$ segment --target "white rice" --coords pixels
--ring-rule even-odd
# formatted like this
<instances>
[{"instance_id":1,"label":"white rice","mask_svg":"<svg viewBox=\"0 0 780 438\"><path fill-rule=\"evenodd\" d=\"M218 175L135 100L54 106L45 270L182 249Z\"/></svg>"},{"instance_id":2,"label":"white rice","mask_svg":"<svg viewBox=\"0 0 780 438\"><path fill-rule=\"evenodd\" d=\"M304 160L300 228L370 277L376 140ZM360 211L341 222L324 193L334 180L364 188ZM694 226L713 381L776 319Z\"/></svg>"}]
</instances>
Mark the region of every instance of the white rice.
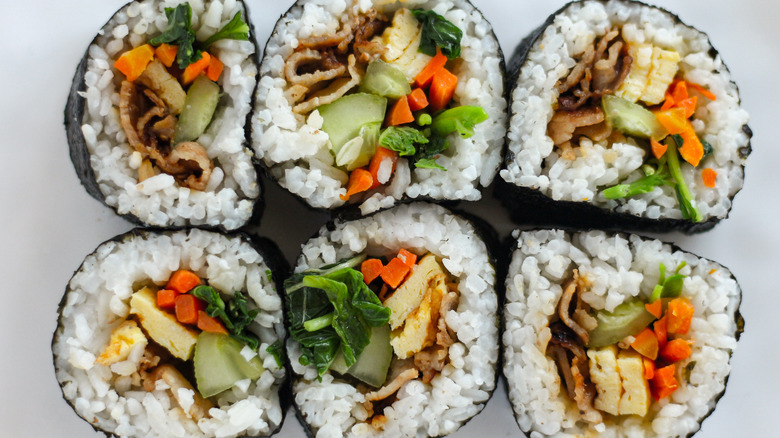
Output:
<instances>
[{"instance_id":1,"label":"white rice","mask_svg":"<svg viewBox=\"0 0 780 438\"><path fill-rule=\"evenodd\" d=\"M81 130L91 157L90 162L97 183L106 203L123 215L132 214L145 224L155 226L205 225L220 226L227 230L238 229L251 218L255 199L261 194L251 153L245 146L244 123L250 109L251 95L256 83L257 67L252 58L256 48L252 41L221 40L209 47L225 65L219 84L223 95L214 119L206 131L196 141L205 147L216 167L205 191L196 191L178 185L170 175L160 174L139 184L137 172L140 159L128 143L119 120L119 89L124 76L113 68L114 61L124 52L163 32L168 24L164 10L183 2L175 0L145 0L130 3L117 12L103 28L88 50L89 59L84 79L87 89L79 94L86 99ZM249 20L242 3L232 0L218 1L189 1L192 8L192 25L198 39L203 40L217 31L240 10L244 21Z\"/></svg>"},{"instance_id":2,"label":"white rice","mask_svg":"<svg viewBox=\"0 0 780 438\"><path fill-rule=\"evenodd\" d=\"M743 186L743 168L746 156L739 151L748 145L750 139L741 129L748 123L748 113L739 106L738 91L719 55L712 59L708 53L712 48L706 34L677 21L675 17L656 8L625 1L612 0L607 2L590 1L573 3L560 13L535 42L520 70L516 88L512 92L508 147L515 158L499 173L503 179L512 184L537 190L556 201L588 202L599 207L633 215L656 219L660 218L681 219L682 215L673 188L665 186L627 200L607 200L599 191L618 183L634 181L645 175L640 168L646 158L646 152L631 139L608 148L606 141L595 143L582 137L575 160L562 159L547 133L547 125L553 115L553 105L557 100L556 82L567 75L576 62L575 58L611 27L621 26L628 42L652 43L681 54L680 70L684 79L707 87L717 97L715 101L701 99L705 104L696 110L694 125L697 134L713 146L715 152L696 167L683 165L683 176L704 219L727 217L732 199ZM715 188L706 188L700 173L705 168L713 168L718 174Z\"/></svg>"},{"instance_id":3,"label":"white rice","mask_svg":"<svg viewBox=\"0 0 780 438\"><path fill-rule=\"evenodd\" d=\"M394 205L398 200L424 198L474 201L482 197L478 186L488 186L497 172L506 129L506 102L504 98L503 57L490 25L481 14L467 0L428 1L412 0L402 3L383 1L357 0L356 4L362 13L375 6L389 17L399 7L432 9L452 22L463 31L462 48L462 62L454 72L459 78L454 99L459 105L479 105L490 115L488 120L476 126L474 136L465 140L456 135L447 136L451 147L436 161L448 171L412 168L410 173L407 168L402 180L379 189L359 205L363 215ZM335 166L334 158L328 147L328 135L321 129L323 120L316 109L305 118L296 116L284 95L287 84L283 71L285 61L297 46L300 39L336 31L339 25L339 19L352 4L352 0L301 0L279 21L266 47L261 68L252 125L255 153L268 167L272 176L284 187L317 208L334 208L345 204L338 196L346 194L347 172Z\"/></svg>"},{"instance_id":4,"label":"white rice","mask_svg":"<svg viewBox=\"0 0 780 438\"><path fill-rule=\"evenodd\" d=\"M703 419L714 409L717 399L723 391L730 371L729 358L736 345L737 323L734 318L740 302L740 289L730 271L719 264L673 248L668 244L634 235L613 235L598 231L569 234L559 230L541 230L512 234L518 241L506 279L507 301L505 308L504 368L509 394L520 428L532 438L547 436L660 437L687 436L698 430ZM680 386L670 397L652 403L647 416L605 416L604 423L590 427L579 418L578 410L562 385L555 362L545 353L550 334L548 325L562 293L562 285L574 268L593 281L593 287L581 296L594 310L611 309L635 295L646 300L659 278L659 263L663 263L669 273L683 261L688 264L680 273L685 275L682 295L690 300L695 309L690 333L683 338L693 340L691 357L677 365L677 376ZM683 376L683 369L694 363L687 381Z\"/></svg>"},{"instance_id":5,"label":"white rice","mask_svg":"<svg viewBox=\"0 0 780 438\"><path fill-rule=\"evenodd\" d=\"M449 364L427 385L416 379L403 385L398 393L398 400L383 411L388 420L381 432L364 423L367 415L362 405L364 397L355 387L335 375L326 373L318 383L316 369L312 366L303 367L298 361L301 353L297 342L288 339L288 353L296 377L293 384L295 401L303 417L317 438L349 436L420 437L445 435L453 432L481 410L495 387L498 354L497 299L495 291L495 272L489 261L485 245L476 235L472 225L438 206L417 203L402 206L353 222L336 222L334 230L322 229L319 234L304 245L296 267L297 272L331 263L361 253L377 256L395 256L401 247L420 255L429 251L441 257L443 265L458 283L459 301L458 308L446 315L447 324L456 333L457 342L449 348Z\"/></svg>"},{"instance_id":6,"label":"white rice","mask_svg":"<svg viewBox=\"0 0 780 438\"><path fill-rule=\"evenodd\" d=\"M286 372L265 349L283 336L282 303L266 273L268 268L261 255L245 239L194 229L192 230L157 234L141 230L124 236L119 240L104 243L86 258L69 283L60 313L60 319L52 347L57 378L65 398L79 415L96 428L124 437L232 437L242 435L269 435L280 426L283 416L278 393ZM240 381L231 389L216 396L215 407L209 410L210 417L196 422L185 413L186 406L179 406L163 381L158 381L155 392L147 392L140 385L138 366L144 348L136 348L127 360L108 366L95 364L95 360L107 346L111 331L129 316L129 299L135 289L150 282L163 286L174 271L181 268L192 270L221 292L246 291L250 303L262 309L251 328L261 339L259 354L265 370L256 382ZM192 399L192 391L182 389L183 403Z\"/></svg>"}]
</instances>

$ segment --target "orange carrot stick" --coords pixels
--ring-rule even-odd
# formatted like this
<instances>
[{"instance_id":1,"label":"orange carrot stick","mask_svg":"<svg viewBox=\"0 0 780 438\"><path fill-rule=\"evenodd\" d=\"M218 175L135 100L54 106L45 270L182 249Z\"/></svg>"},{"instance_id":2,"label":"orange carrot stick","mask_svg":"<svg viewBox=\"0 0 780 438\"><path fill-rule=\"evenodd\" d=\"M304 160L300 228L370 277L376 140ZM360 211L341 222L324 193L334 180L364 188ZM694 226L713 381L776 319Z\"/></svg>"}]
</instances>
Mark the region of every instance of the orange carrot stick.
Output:
<instances>
[{"instance_id":1,"label":"orange carrot stick","mask_svg":"<svg viewBox=\"0 0 780 438\"><path fill-rule=\"evenodd\" d=\"M199 299L192 295L188 294L182 294L175 298L175 313L178 321L185 324L197 324L198 320L198 311L203 309L205 306Z\"/></svg>"},{"instance_id":2,"label":"orange carrot stick","mask_svg":"<svg viewBox=\"0 0 780 438\"><path fill-rule=\"evenodd\" d=\"M411 111L417 111L426 108L429 104L428 100L423 89L419 88L415 88L408 96L408 100Z\"/></svg>"},{"instance_id":3,"label":"orange carrot stick","mask_svg":"<svg viewBox=\"0 0 780 438\"><path fill-rule=\"evenodd\" d=\"M369 167L369 171L373 179L371 190L381 185L378 178L378 172L383 162L390 160L392 164L391 176L394 171L396 163L398 159L398 153L392 150L379 146L378 146L375 153L370 162Z\"/></svg>"},{"instance_id":4,"label":"orange carrot stick","mask_svg":"<svg viewBox=\"0 0 780 438\"><path fill-rule=\"evenodd\" d=\"M655 366L655 362L652 360L642 356L644 368L644 376L645 380L649 380L653 379L655 372L656 367Z\"/></svg>"},{"instance_id":5,"label":"orange carrot stick","mask_svg":"<svg viewBox=\"0 0 780 438\"><path fill-rule=\"evenodd\" d=\"M203 310L200 310L196 313L198 314L197 321L197 327L203 331L217 333L228 334L228 332L220 321L210 316Z\"/></svg>"},{"instance_id":6,"label":"orange carrot stick","mask_svg":"<svg viewBox=\"0 0 780 438\"><path fill-rule=\"evenodd\" d=\"M211 80L215 82L218 80L224 68L224 65L221 60L215 56L211 55L210 62L207 68L206 73L207 77Z\"/></svg>"},{"instance_id":7,"label":"orange carrot stick","mask_svg":"<svg viewBox=\"0 0 780 438\"><path fill-rule=\"evenodd\" d=\"M174 309L175 305L175 298L180 294L175 291L171 289L162 289L157 292L157 307L161 309L165 309L170 310Z\"/></svg>"},{"instance_id":8,"label":"orange carrot stick","mask_svg":"<svg viewBox=\"0 0 780 438\"><path fill-rule=\"evenodd\" d=\"M123 53L114 64L114 67L125 75L128 81L135 81L143 72L154 57L154 49L150 44L145 44Z\"/></svg>"},{"instance_id":9,"label":"orange carrot stick","mask_svg":"<svg viewBox=\"0 0 780 438\"><path fill-rule=\"evenodd\" d=\"M689 331L694 312L694 308L688 299L681 297L673 299L669 302L666 316L667 318L667 327L668 333L685 334Z\"/></svg>"},{"instance_id":10,"label":"orange carrot stick","mask_svg":"<svg viewBox=\"0 0 780 438\"><path fill-rule=\"evenodd\" d=\"M698 84L689 82L687 82L688 86L704 96L710 100L714 101L716 100L716 96L711 92L702 86Z\"/></svg>"},{"instance_id":11,"label":"orange carrot stick","mask_svg":"<svg viewBox=\"0 0 780 438\"><path fill-rule=\"evenodd\" d=\"M432 111L438 111L445 108L454 95L458 80L457 76L442 68L434 75L429 92L429 101Z\"/></svg>"},{"instance_id":12,"label":"orange carrot stick","mask_svg":"<svg viewBox=\"0 0 780 438\"><path fill-rule=\"evenodd\" d=\"M635 336L635 340L630 344L637 352L650 359L655 360L658 354L658 340L652 329L646 328Z\"/></svg>"},{"instance_id":13,"label":"orange carrot stick","mask_svg":"<svg viewBox=\"0 0 780 438\"><path fill-rule=\"evenodd\" d=\"M383 264L381 260L372 258L366 260L361 263L361 273L363 274L364 282L367 284L369 284L379 277L381 273L383 268Z\"/></svg>"},{"instance_id":14,"label":"orange carrot stick","mask_svg":"<svg viewBox=\"0 0 780 438\"><path fill-rule=\"evenodd\" d=\"M693 96L675 103L675 107L682 108L685 110L685 114L686 118L690 118L695 113L697 102L697 96Z\"/></svg>"},{"instance_id":15,"label":"orange carrot stick","mask_svg":"<svg viewBox=\"0 0 780 438\"><path fill-rule=\"evenodd\" d=\"M384 267L381 274L381 277L386 284L392 288L397 288L406 276L410 269L400 258L393 258Z\"/></svg>"},{"instance_id":16,"label":"orange carrot stick","mask_svg":"<svg viewBox=\"0 0 780 438\"><path fill-rule=\"evenodd\" d=\"M353 195L370 189L373 184L373 178L370 172L363 168L357 168L352 171L350 175L346 195L340 195L340 199L347 201Z\"/></svg>"},{"instance_id":17,"label":"orange carrot stick","mask_svg":"<svg viewBox=\"0 0 780 438\"><path fill-rule=\"evenodd\" d=\"M714 188L716 184L717 172L711 168L706 168L702 170L702 178L704 183L706 187L710 188Z\"/></svg>"},{"instance_id":18,"label":"orange carrot stick","mask_svg":"<svg viewBox=\"0 0 780 438\"><path fill-rule=\"evenodd\" d=\"M645 306L648 312L652 314L657 318L661 318L663 311L663 303L659 298L652 303L645 304Z\"/></svg>"},{"instance_id":19,"label":"orange carrot stick","mask_svg":"<svg viewBox=\"0 0 780 438\"><path fill-rule=\"evenodd\" d=\"M686 82L681 80L676 82L672 86L672 95L675 103L679 103L679 102L688 98L689 97Z\"/></svg>"},{"instance_id":20,"label":"orange carrot stick","mask_svg":"<svg viewBox=\"0 0 780 438\"><path fill-rule=\"evenodd\" d=\"M667 317L665 316L654 322L653 326L653 330L655 334L659 344L659 348L663 348L663 347L667 342L668 337L667 326Z\"/></svg>"},{"instance_id":21,"label":"orange carrot stick","mask_svg":"<svg viewBox=\"0 0 780 438\"><path fill-rule=\"evenodd\" d=\"M395 126L414 122L414 116L412 113L407 96L403 96L394 104L391 110L388 114L386 121L387 126Z\"/></svg>"},{"instance_id":22,"label":"orange carrot stick","mask_svg":"<svg viewBox=\"0 0 780 438\"><path fill-rule=\"evenodd\" d=\"M674 363L686 359L690 356L692 351L689 342L680 338L669 341L664 348L660 350L660 354L667 362Z\"/></svg>"},{"instance_id":23,"label":"orange carrot stick","mask_svg":"<svg viewBox=\"0 0 780 438\"><path fill-rule=\"evenodd\" d=\"M674 374L675 374L675 365L672 364L662 368L656 369L652 380L653 396L657 400L667 397L673 393L679 386Z\"/></svg>"},{"instance_id":24,"label":"orange carrot stick","mask_svg":"<svg viewBox=\"0 0 780 438\"><path fill-rule=\"evenodd\" d=\"M443 68L447 61L447 57L441 53L442 52L437 48L437 53L414 79L414 84L416 87L423 88L427 87L431 82L434 76L439 70Z\"/></svg>"},{"instance_id":25,"label":"orange carrot stick","mask_svg":"<svg viewBox=\"0 0 780 438\"><path fill-rule=\"evenodd\" d=\"M651 139L651 148L654 156L658 159L659 159L665 154L667 150L667 146L664 144L660 143L654 139Z\"/></svg>"},{"instance_id":26,"label":"orange carrot stick","mask_svg":"<svg viewBox=\"0 0 780 438\"><path fill-rule=\"evenodd\" d=\"M162 43L155 49L155 53L156 57L160 60L165 67L171 67L176 57L179 46Z\"/></svg>"},{"instance_id":27,"label":"orange carrot stick","mask_svg":"<svg viewBox=\"0 0 780 438\"><path fill-rule=\"evenodd\" d=\"M172 274L166 286L167 289L171 289L181 294L188 292L196 286L200 284L201 280L196 274L190 271L181 269Z\"/></svg>"},{"instance_id":28,"label":"orange carrot stick","mask_svg":"<svg viewBox=\"0 0 780 438\"><path fill-rule=\"evenodd\" d=\"M416 265L417 255L406 250L402 248L399 251L397 258L399 258L411 269Z\"/></svg>"},{"instance_id":29,"label":"orange carrot stick","mask_svg":"<svg viewBox=\"0 0 780 438\"><path fill-rule=\"evenodd\" d=\"M186 85L192 82L196 77L205 72L209 65L211 56L206 52L201 52L201 58L197 61L187 66L182 74L182 83Z\"/></svg>"}]
</instances>

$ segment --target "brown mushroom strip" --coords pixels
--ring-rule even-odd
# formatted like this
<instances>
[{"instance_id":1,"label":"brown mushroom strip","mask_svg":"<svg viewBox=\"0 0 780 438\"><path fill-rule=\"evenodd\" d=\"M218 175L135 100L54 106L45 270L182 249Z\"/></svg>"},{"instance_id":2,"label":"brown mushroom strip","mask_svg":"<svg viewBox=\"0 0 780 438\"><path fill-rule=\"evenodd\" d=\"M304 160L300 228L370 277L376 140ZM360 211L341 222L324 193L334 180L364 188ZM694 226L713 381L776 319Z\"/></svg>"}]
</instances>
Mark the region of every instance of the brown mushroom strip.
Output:
<instances>
[{"instance_id":1,"label":"brown mushroom strip","mask_svg":"<svg viewBox=\"0 0 780 438\"><path fill-rule=\"evenodd\" d=\"M602 416L593 406L593 399L595 398L596 392L594 385L589 383L589 373L587 360L576 356L572 361L571 371L574 382L574 399L584 420L591 423L602 423Z\"/></svg>"},{"instance_id":2,"label":"brown mushroom strip","mask_svg":"<svg viewBox=\"0 0 780 438\"><path fill-rule=\"evenodd\" d=\"M450 291L442 297L439 314L438 331L436 338L436 344L445 347L451 346L455 341L454 336L450 333L449 328L446 322L446 314L451 310L455 309L458 303L458 293L454 291Z\"/></svg>"},{"instance_id":3,"label":"brown mushroom strip","mask_svg":"<svg viewBox=\"0 0 780 438\"><path fill-rule=\"evenodd\" d=\"M348 69L350 76L349 78L339 78L333 81L327 88L318 91L309 96L309 99L293 107L293 111L299 114L304 114L309 112L322 105L333 102L347 93L351 89L359 84L362 78L362 73L356 67L356 59L354 55L349 55L348 62Z\"/></svg>"},{"instance_id":4,"label":"brown mushroom strip","mask_svg":"<svg viewBox=\"0 0 780 438\"><path fill-rule=\"evenodd\" d=\"M414 356L414 361L415 367L419 370L422 375L422 381L425 383L429 383L437 373L441 371L447 363L448 351L448 347L438 346L434 346L416 353Z\"/></svg>"},{"instance_id":5,"label":"brown mushroom strip","mask_svg":"<svg viewBox=\"0 0 780 438\"><path fill-rule=\"evenodd\" d=\"M152 381L162 380L170 387L170 391L179 405L183 407L185 403L182 399L179 393L179 389L186 389L192 391L193 395L193 402L186 413L196 421L209 417L208 410L215 406L210 401L202 397L198 391L196 391L183 375L170 364L165 364L157 367L149 374Z\"/></svg>"},{"instance_id":6,"label":"brown mushroom strip","mask_svg":"<svg viewBox=\"0 0 780 438\"><path fill-rule=\"evenodd\" d=\"M580 284L578 270L573 270L573 277L566 285L559 303L559 316L564 324L577 334L584 345L587 345L589 341L589 333L570 317L570 307L571 301Z\"/></svg>"},{"instance_id":7,"label":"brown mushroom strip","mask_svg":"<svg viewBox=\"0 0 780 438\"><path fill-rule=\"evenodd\" d=\"M299 48L308 49L319 49L331 47L337 47L337 50L341 53L345 53L348 45L354 37L351 23L345 23L339 31L335 33L312 37L300 40L298 46Z\"/></svg>"},{"instance_id":8,"label":"brown mushroom strip","mask_svg":"<svg viewBox=\"0 0 780 438\"><path fill-rule=\"evenodd\" d=\"M179 180L185 185L195 190L205 190L214 166L212 161L210 160L204 147L195 142L187 142L177 145L162 165L158 163L163 171L172 175Z\"/></svg>"},{"instance_id":9,"label":"brown mushroom strip","mask_svg":"<svg viewBox=\"0 0 780 438\"><path fill-rule=\"evenodd\" d=\"M365 398L366 402L375 402L384 399L393 395L407 382L418 378L420 372L416 369L410 368L401 373L388 384L376 391L365 394Z\"/></svg>"},{"instance_id":10,"label":"brown mushroom strip","mask_svg":"<svg viewBox=\"0 0 780 438\"><path fill-rule=\"evenodd\" d=\"M347 73L347 66L342 64L334 67L331 61L326 64L330 67L323 70L324 69L316 69L313 72L301 74L297 73L305 66L314 65L324 60L324 55L316 50L306 49L302 51L296 52L289 56L285 64L285 76L290 83L294 85L301 85L309 88L321 82L331 80L344 75Z\"/></svg>"},{"instance_id":11,"label":"brown mushroom strip","mask_svg":"<svg viewBox=\"0 0 780 438\"><path fill-rule=\"evenodd\" d=\"M565 386L570 398L575 401L583 417L587 421L595 423L601 422L601 414L593 408L593 402L596 392L594 385L590 381L588 360L580 339L569 328L559 321L550 325L551 336L546 353L551 356L556 363L560 372L564 378Z\"/></svg>"}]
</instances>

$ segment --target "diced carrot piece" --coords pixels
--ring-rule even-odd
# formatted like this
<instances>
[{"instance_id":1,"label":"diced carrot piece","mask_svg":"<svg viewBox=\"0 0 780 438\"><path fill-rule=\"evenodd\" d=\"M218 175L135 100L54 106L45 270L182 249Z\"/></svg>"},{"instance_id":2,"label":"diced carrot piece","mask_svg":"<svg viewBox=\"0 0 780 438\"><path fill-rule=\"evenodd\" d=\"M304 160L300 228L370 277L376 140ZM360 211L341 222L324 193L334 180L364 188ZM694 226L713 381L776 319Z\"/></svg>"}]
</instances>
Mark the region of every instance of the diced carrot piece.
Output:
<instances>
[{"instance_id":1,"label":"diced carrot piece","mask_svg":"<svg viewBox=\"0 0 780 438\"><path fill-rule=\"evenodd\" d=\"M114 64L114 67L125 75L128 81L135 81L143 72L154 57L154 48L148 44L144 44L128 51L121 55Z\"/></svg>"},{"instance_id":2,"label":"diced carrot piece","mask_svg":"<svg viewBox=\"0 0 780 438\"><path fill-rule=\"evenodd\" d=\"M660 109L663 111L666 110L670 109L674 106L675 102L673 97L671 93L667 91L664 102Z\"/></svg>"},{"instance_id":3,"label":"diced carrot piece","mask_svg":"<svg viewBox=\"0 0 780 438\"><path fill-rule=\"evenodd\" d=\"M704 96L710 100L714 101L716 100L716 96L711 92L699 84L688 82L688 86Z\"/></svg>"},{"instance_id":4,"label":"diced carrot piece","mask_svg":"<svg viewBox=\"0 0 780 438\"><path fill-rule=\"evenodd\" d=\"M651 303L645 304L647 311L652 314L657 318L661 318L663 311L663 304L662 300L658 299Z\"/></svg>"},{"instance_id":5,"label":"diced carrot piece","mask_svg":"<svg viewBox=\"0 0 780 438\"><path fill-rule=\"evenodd\" d=\"M438 111L445 108L454 95L458 80L457 76L442 68L434 75L429 92L429 100L430 106L433 111Z\"/></svg>"},{"instance_id":6,"label":"diced carrot piece","mask_svg":"<svg viewBox=\"0 0 780 438\"><path fill-rule=\"evenodd\" d=\"M379 277L381 273L383 268L383 264L381 260L372 258L366 260L361 263L361 273L363 274L364 282L367 284L369 284Z\"/></svg>"},{"instance_id":7,"label":"diced carrot piece","mask_svg":"<svg viewBox=\"0 0 780 438\"><path fill-rule=\"evenodd\" d=\"M419 88L415 88L408 96L408 100L411 111L417 111L426 108L429 104L427 97L423 89Z\"/></svg>"},{"instance_id":8,"label":"diced carrot piece","mask_svg":"<svg viewBox=\"0 0 780 438\"><path fill-rule=\"evenodd\" d=\"M209 65L211 56L206 52L201 52L201 58L197 61L187 66L182 74L181 80L184 85L190 84L196 77L205 72Z\"/></svg>"},{"instance_id":9,"label":"diced carrot piece","mask_svg":"<svg viewBox=\"0 0 780 438\"><path fill-rule=\"evenodd\" d=\"M667 318L667 329L669 334L686 334L689 330L694 312L694 308L688 299L681 297L673 299L669 302L666 316Z\"/></svg>"},{"instance_id":10,"label":"diced carrot piece","mask_svg":"<svg viewBox=\"0 0 780 438\"><path fill-rule=\"evenodd\" d=\"M381 275L381 277L388 286L394 289L398 287L404 279L410 270L409 266L404 263L400 258L393 258L383 268Z\"/></svg>"},{"instance_id":11,"label":"diced carrot piece","mask_svg":"<svg viewBox=\"0 0 780 438\"><path fill-rule=\"evenodd\" d=\"M683 145L678 149L681 157L696 168L704 155L704 147L692 127L691 125L690 128L680 134L683 140Z\"/></svg>"},{"instance_id":12,"label":"diced carrot piece","mask_svg":"<svg viewBox=\"0 0 780 438\"><path fill-rule=\"evenodd\" d=\"M217 333L228 334L228 332L222 323L218 320L210 316L203 310L198 310L197 327L203 331Z\"/></svg>"},{"instance_id":13,"label":"diced carrot piece","mask_svg":"<svg viewBox=\"0 0 780 438\"><path fill-rule=\"evenodd\" d=\"M191 271L182 269L177 271L172 274L166 286L167 289L172 289L180 294L187 293L196 286L200 284L201 280L197 275Z\"/></svg>"},{"instance_id":14,"label":"diced carrot piece","mask_svg":"<svg viewBox=\"0 0 780 438\"><path fill-rule=\"evenodd\" d=\"M160 60L165 67L171 67L176 57L178 50L178 46L162 43L155 49L155 53L156 57Z\"/></svg>"},{"instance_id":15,"label":"diced carrot piece","mask_svg":"<svg viewBox=\"0 0 780 438\"><path fill-rule=\"evenodd\" d=\"M387 116L386 122L387 126L395 126L414 122L414 116L410 108L407 96L404 96L398 99L391 109Z\"/></svg>"},{"instance_id":16,"label":"diced carrot piece","mask_svg":"<svg viewBox=\"0 0 780 438\"><path fill-rule=\"evenodd\" d=\"M175 313L178 321L185 324L197 324L198 320L198 311L203 310L205 306L202 301L190 294L181 294L175 298Z\"/></svg>"},{"instance_id":17,"label":"diced carrot piece","mask_svg":"<svg viewBox=\"0 0 780 438\"><path fill-rule=\"evenodd\" d=\"M401 259L408 266L412 269L416 263L417 259L417 255L406 250L402 248L399 251L397 258Z\"/></svg>"},{"instance_id":18,"label":"diced carrot piece","mask_svg":"<svg viewBox=\"0 0 780 438\"><path fill-rule=\"evenodd\" d=\"M667 342L668 337L667 326L667 317L665 316L654 322L653 326L653 330L655 334L659 344L659 348L663 348Z\"/></svg>"},{"instance_id":19,"label":"diced carrot piece","mask_svg":"<svg viewBox=\"0 0 780 438\"><path fill-rule=\"evenodd\" d=\"M662 368L656 369L652 381L652 392L655 399L659 400L669 396L679 387L678 383L674 375L675 373L675 363Z\"/></svg>"},{"instance_id":20,"label":"diced carrot piece","mask_svg":"<svg viewBox=\"0 0 780 438\"><path fill-rule=\"evenodd\" d=\"M370 188L373 189L383 184L379 182L378 173L382 165L385 160L390 160L392 165L391 176L394 171L398 158L398 153L390 149L378 146L375 153L370 162L369 167L369 171L373 179L373 182Z\"/></svg>"},{"instance_id":21,"label":"diced carrot piece","mask_svg":"<svg viewBox=\"0 0 780 438\"><path fill-rule=\"evenodd\" d=\"M688 98L689 97L686 82L684 81L676 81L672 86L672 95L674 100L676 104Z\"/></svg>"},{"instance_id":22,"label":"diced carrot piece","mask_svg":"<svg viewBox=\"0 0 780 438\"><path fill-rule=\"evenodd\" d=\"M668 362L673 363L686 359L690 356L692 351L689 342L680 338L669 341L660 351L660 355Z\"/></svg>"},{"instance_id":23,"label":"diced carrot piece","mask_svg":"<svg viewBox=\"0 0 780 438\"><path fill-rule=\"evenodd\" d=\"M224 68L224 65L221 60L215 56L211 55L210 62L207 68L206 73L207 77L211 80L215 82L218 80Z\"/></svg>"},{"instance_id":24,"label":"diced carrot piece","mask_svg":"<svg viewBox=\"0 0 780 438\"><path fill-rule=\"evenodd\" d=\"M675 103L675 107L679 108L683 108L685 111L685 118L689 118L693 116L695 112L697 103L697 96L693 96Z\"/></svg>"},{"instance_id":25,"label":"diced carrot piece","mask_svg":"<svg viewBox=\"0 0 780 438\"><path fill-rule=\"evenodd\" d=\"M673 108L668 110L656 111L655 114L658 120L671 135L680 134L689 128L689 122L685 116L685 110L681 108Z\"/></svg>"},{"instance_id":26,"label":"diced carrot piece","mask_svg":"<svg viewBox=\"0 0 780 438\"><path fill-rule=\"evenodd\" d=\"M710 168L706 168L702 170L702 178L705 186L710 188L714 188L716 184L717 173L714 169Z\"/></svg>"},{"instance_id":27,"label":"diced carrot piece","mask_svg":"<svg viewBox=\"0 0 780 438\"><path fill-rule=\"evenodd\" d=\"M648 358L642 356L644 368L644 376L645 380L649 380L653 379L655 372L656 367L654 361Z\"/></svg>"},{"instance_id":28,"label":"diced carrot piece","mask_svg":"<svg viewBox=\"0 0 780 438\"><path fill-rule=\"evenodd\" d=\"M667 149L667 145L663 144L659 142L654 139L651 139L651 148L654 156L658 159L659 159L666 153Z\"/></svg>"},{"instance_id":29,"label":"diced carrot piece","mask_svg":"<svg viewBox=\"0 0 780 438\"><path fill-rule=\"evenodd\" d=\"M631 345L637 352L650 359L655 360L658 354L658 340L653 330L646 328L635 336L635 340Z\"/></svg>"},{"instance_id":30,"label":"diced carrot piece","mask_svg":"<svg viewBox=\"0 0 780 438\"><path fill-rule=\"evenodd\" d=\"M370 172L363 168L356 168L350 174L347 187L347 191L345 195L340 195L340 199L347 202L351 196L368 190L372 187L374 181Z\"/></svg>"},{"instance_id":31,"label":"diced carrot piece","mask_svg":"<svg viewBox=\"0 0 780 438\"><path fill-rule=\"evenodd\" d=\"M437 72L444 67L447 61L447 57L441 53L440 49L437 49L437 53L414 79L414 85L419 88L424 88L428 86Z\"/></svg>"},{"instance_id":32,"label":"diced carrot piece","mask_svg":"<svg viewBox=\"0 0 780 438\"><path fill-rule=\"evenodd\" d=\"M170 310L174 309L175 305L175 298L180 294L174 290L170 289L162 289L157 292L157 306L161 309L165 309Z\"/></svg>"},{"instance_id":33,"label":"diced carrot piece","mask_svg":"<svg viewBox=\"0 0 780 438\"><path fill-rule=\"evenodd\" d=\"M379 293L377 296L380 300L380 301L384 302L387 297L387 296L389 289L387 285L388 284L382 283Z\"/></svg>"}]
</instances>

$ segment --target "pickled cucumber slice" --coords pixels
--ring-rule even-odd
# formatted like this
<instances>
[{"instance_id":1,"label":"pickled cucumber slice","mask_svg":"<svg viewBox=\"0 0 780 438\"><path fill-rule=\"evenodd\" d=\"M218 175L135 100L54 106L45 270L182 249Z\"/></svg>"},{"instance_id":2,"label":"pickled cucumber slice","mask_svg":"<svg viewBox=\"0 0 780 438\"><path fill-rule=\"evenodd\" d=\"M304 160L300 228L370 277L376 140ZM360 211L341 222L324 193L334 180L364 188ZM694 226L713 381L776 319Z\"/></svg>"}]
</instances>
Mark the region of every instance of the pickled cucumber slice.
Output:
<instances>
[{"instance_id":1,"label":"pickled cucumber slice","mask_svg":"<svg viewBox=\"0 0 780 438\"><path fill-rule=\"evenodd\" d=\"M254 380L258 379L264 370L262 363L257 355L248 361L240 354L244 344L228 335L218 333L202 332L198 337L193 359L194 371L198 390L202 396L207 398L229 389L239 380L248 379Z\"/></svg>"},{"instance_id":2,"label":"pickled cucumber slice","mask_svg":"<svg viewBox=\"0 0 780 438\"><path fill-rule=\"evenodd\" d=\"M648 312L645 307L645 303L640 300L634 300L622 304L618 306L611 312L605 310L599 311L596 315L596 319L598 324L595 329L589 332L590 337L588 346L592 348L599 348L617 343L626 337L635 335L645 328L655 320L655 316Z\"/></svg>"},{"instance_id":3,"label":"pickled cucumber slice","mask_svg":"<svg viewBox=\"0 0 780 438\"><path fill-rule=\"evenodd\" d=\"M326 132L329 136L332 151L336 157L341 148L349 141L360 135L361 128L367 123L384 122L387 100L383 97L365 93L358 93L344 96L329 104L324 105L318 108L320 114L323 118L322 130Z\"/></svg>"},{"instance_id":4,"label":"pickled cucumber slice","mask_svg":"<svg viewBox=\"0 0 780 438\"><path fill-rule=\"evenodd\" d=\"M393 99L398 99L411 93L411 88L404 72L390 64L381 60L374 60L368 66L365 75L360 84L360 92L373 94L386 97Z\"/></svg>"},{"instance_id":5,"label":"pickled cucumber slice","mask_svg":"<svg viewBox=\"0 0 780 438\"><path fill-rule=\"evenodd\" d=\"M664 127L659 122L654 114L640 105L613 95L607 95L602 97L602 107L608 122L615 129L627 135L635 137L659 140L665 137L668 133Z\"/></svg>"},{"instance_id":6,"label":"pickled cucumber slice","mask_svg":"<svg viewBox=\"0 0 780 438\"><path fill-rule=\"evenodd\" d=\"M179 117L175 130L174 138L176 143L191 141L195 140L203 134L213 118L220 96L220 86L202 75L196 78L190 87L186 95L184 106Z\"/></svg>"}]
</instances>

